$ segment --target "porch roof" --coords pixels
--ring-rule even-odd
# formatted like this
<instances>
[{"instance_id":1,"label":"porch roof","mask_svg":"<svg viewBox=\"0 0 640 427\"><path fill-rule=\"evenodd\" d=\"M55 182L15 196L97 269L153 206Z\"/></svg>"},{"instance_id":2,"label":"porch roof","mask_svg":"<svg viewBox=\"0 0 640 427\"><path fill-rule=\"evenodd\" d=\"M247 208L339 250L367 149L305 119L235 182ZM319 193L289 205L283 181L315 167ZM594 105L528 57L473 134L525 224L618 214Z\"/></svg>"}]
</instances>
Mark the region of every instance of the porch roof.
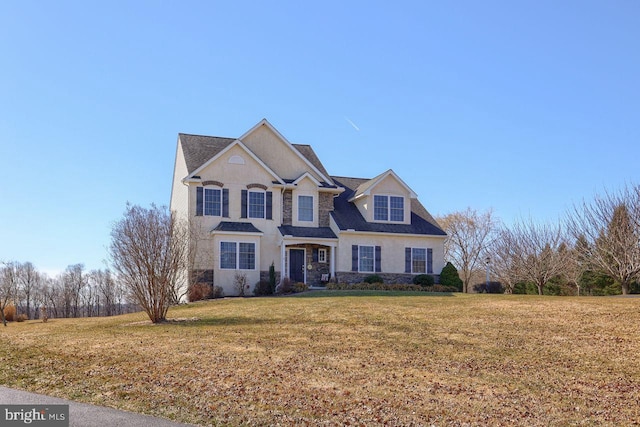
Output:
<instances>
[{"instance_id":1,"label":"porch roof","mask_svg":"<svg viewBox=\"0 0 640 427\"><path fill-rule=\"evenodd\" d=\"M300 238L306 238L337 239L337 237L329 227L302 227L286 225L278 227L278 228L282 236L290 236Z\"/></svg>"},{"instance_id":2,"label":"porch roof","mask_svg":"<svg viewBox=\"0 0 640 427\"><path fill-rule=\"evenodd\" d=\"M226 232L249 233L263 233L251 223L247 222L236 222L224 221L219 223L216 227L212 229L212 232Z\"/></svg>"}]
</instances>

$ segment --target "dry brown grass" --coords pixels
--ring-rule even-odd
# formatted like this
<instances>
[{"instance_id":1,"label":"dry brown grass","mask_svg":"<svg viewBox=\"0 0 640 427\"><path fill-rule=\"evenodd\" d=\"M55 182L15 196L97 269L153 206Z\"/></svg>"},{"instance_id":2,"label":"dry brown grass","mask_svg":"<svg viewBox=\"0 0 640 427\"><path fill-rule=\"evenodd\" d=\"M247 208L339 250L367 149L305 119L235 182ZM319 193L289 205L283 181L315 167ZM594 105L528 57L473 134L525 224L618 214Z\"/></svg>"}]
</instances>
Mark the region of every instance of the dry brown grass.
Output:
<instances>
[{"instance_id":1,"label":"dry brown grass","mask_svg":"<svg viewBox=\"0 0 640 427\"><path fill-rule=\"evenodd\" d=\"M640 299L460 295L456 296L281 298L216 300L172 309L168 315L182 320L153 326L140 315L92 319L52 319L47 323L31 321L0 329L0 384L203 425L492 425L496 426L637 425L640 420L640 309Z\"/></svg>"}]
</instances>

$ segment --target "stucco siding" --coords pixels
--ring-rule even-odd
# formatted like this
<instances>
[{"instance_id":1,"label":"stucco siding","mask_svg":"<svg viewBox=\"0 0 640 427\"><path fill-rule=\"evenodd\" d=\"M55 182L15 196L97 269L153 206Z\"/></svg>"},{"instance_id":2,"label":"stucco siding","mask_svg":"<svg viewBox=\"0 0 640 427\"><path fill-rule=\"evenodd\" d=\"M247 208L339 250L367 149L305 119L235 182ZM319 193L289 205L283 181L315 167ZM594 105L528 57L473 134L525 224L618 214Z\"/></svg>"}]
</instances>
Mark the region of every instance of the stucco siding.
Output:
<instances>
[{"instance_id":1,"label":"stucco siding","mask_svg":"<svg viewBox=\"0 0 640 427\"><path fill-rule=\"evenodd\" d=\"M182 181L188 174L186 163L180 141L178 139L175 162L170 203L170 210L176 213L179 218L184 219L188 219L188 188Z\"/></svg>"},{"instance_id":2,"label":"stucco siding","mask_svg":"<svg viewBox=\"0 0 640 427\"><path fill-rule=\"evenodd\" d=\"M262 125L243 138L242 142L267 165L282 178L287 179L296 179L308 171L316 180L323 181L321 177L311 170L307 163L293 151L294 149L271 130L266 125Z\"/></svg>"},{"instance_id":3,"label":"stucco siding","mask_svg":"<svg viewBox=\"0 0 640 427\"><path fill-rule=\"evenodd\" d=\"M405 273L405 248L409 247L414 248L419 248L432 249L433 253L433 274L439 274L444 266L443 237L427 236L417 236L391 235L343 232L339 235L336 270L340 272L350 272L352 269L352 245L381 246L381 273Z\"/></svg>"}]
</instances>

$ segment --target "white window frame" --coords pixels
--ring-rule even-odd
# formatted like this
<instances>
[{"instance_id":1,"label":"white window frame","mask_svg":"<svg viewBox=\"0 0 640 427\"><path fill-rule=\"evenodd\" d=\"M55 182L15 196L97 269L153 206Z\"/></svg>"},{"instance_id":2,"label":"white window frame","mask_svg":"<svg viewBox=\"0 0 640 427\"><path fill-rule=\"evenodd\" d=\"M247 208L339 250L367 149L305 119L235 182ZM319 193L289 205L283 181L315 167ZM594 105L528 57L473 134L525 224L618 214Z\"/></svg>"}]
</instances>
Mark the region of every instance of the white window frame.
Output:
<instances>
[{"instance_id":1,"label":"white window frame","mask_svg":"<svg viewBox=\"0 0 640 427\"><path fill-rule=\"evenodd\" d=\"M223 203L222 196L223 198L222 189L217 188L213 188L203 187L202 202L202 216L216 216L221 217L223 209ZM212 191L218 193L220 202L219 214L207 214L207 192Z\"/></svg>"},{"instance_id":2,"label":"white window frame","mask_svg":"<svg viewBox=\"0 0 640 427\"><path fill-rule=\"evenodd\" d=\"M298 211L298 221L301 222L311 222L311 224L314 220L314 216L315 204L314 197L311 195L300 194L298 197L297 209ZM301 208L301 198L307 198L311 200L311 205L310 209L311 217L310 219L302 219L301 216L302 209Z\"/></svg>"},{"instance_id":3,"label":"white window frame","mask_svg":"<svg viewBox=\"0 0 640 427\"><path fill-rule=\"evenodd\" d=\"M375 249L375 245L359 245L358 248L358 271L362 273L374 273L376 269L375 268L375 256L376 258ZM362 259L363 261L362 252L362 248L371 248L371 257L372 261L371 266L371 270L363 270L362 267Z\"/></svg>"},{"instance_id":4,"label":"white window frame","mask_svg":"<svg viewBox=\"0 0 640 427\"><path fill-rule=\"evenodd\" d=\"M247 218L263 219L267 218L266 217L266 191L262 190L248 190L247 195ZM263 209L262 210L261 216L253 216L251 209L251 194L262 194Z\"/></svg>"},{"instance_id":5,"label":"white window frame","mask_svg":"<svg viewBox=\"0 0 640 427\"><path fill-rule=\"evenodd\" d=\"M411 251L411 273L414 274L427 274L428 267L427 264L427 260L428 252L427 248L413 248L412 246ZM418 250L424 251L424 271L415 271L414 268L414 251L415 251Z\"/></svg>"},{"instance_id":6,"label":"white window frame","mask_svg":"<svg viewBox=\"0 0 640 427\"><path fill-rule=\"evenodd\" d=\"M373 197L373 220L377 222L396 223L400 223L405 221L405 197L400 195L376 194ZM376 217L376 213L377 207L376 198L382 198L386 199L386 219L380 219ZM398 220L396 219L392 219L392 212L397 211L399 208L392 208L391 202L393 198L402 199L402 219Z\"/></svg>"},{"instance_id":7,"label":"white window frame","mask_svg":"<svg viewBox=\"0 0 640 427\"><path fill-rule=\"evenodd\" d=\"M256 253L256 242L234 241L220 241L220 246L219 261L220 269L227 270L234 270L255 271L256 269L257 258ZM240 268L240 245L242 244L253 245L253 268ZM222 257L223 254L222 247L223 244L230 244L234 245L235 254L234 267L232 268L223 266Z\"/></svg>"},{"instance_id":8,"label":"white window frame","mask_svg":"<svg viewBox=\"0 0 640 427\"><path fill-rule=\"evenodd\" d=\"M321 249L318 249L318 262L321 263L326 263L327 261L327 249L323 248L319 248Z\"/></svg>"}]
</instances>

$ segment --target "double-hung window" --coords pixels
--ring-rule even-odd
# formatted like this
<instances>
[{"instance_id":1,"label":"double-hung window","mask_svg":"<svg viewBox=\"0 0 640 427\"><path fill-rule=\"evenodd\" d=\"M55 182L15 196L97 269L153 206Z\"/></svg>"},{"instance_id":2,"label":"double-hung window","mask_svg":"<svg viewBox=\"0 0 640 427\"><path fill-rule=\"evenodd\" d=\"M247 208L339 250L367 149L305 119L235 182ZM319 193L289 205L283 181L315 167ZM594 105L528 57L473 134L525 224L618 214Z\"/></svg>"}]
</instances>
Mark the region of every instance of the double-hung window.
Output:
<instances>
[{"instance_id":1,"label":"double-hung window","mask_svg":"<svg viewBox=\"0 0 640 427\"><path fill-rule=\"evenodd\" d=\"M239 268L243 270L255 270L255 243L239 243Z\"/></svg>"},{"instance_id":2,"label":"double-hung window","mask_svg":"<svg viewBox=\"0 0 640 427\"><path fill-rule=\"evenodd\" d=\"M313 203L313 197L309 196L300 195L298 198L298 221L304 221L313 222L313 210L314 212Z\"/></svg>"},{"instance_id":3,"label":"double-hung window","mask_svg":"<svg viewBox=\"0 0 640 427\"><path fill-rule=\"evenodd\" d=\"M381 221L404 222L404 198L400 196L374 195L374 221Z\"/></svg>"},{"instance_id":4,"label":"double-hung window","mask_svg":"<svg viewBox=\"0 0 640 427\"><path fill-rule=\"evenodd\" d=\"M405 273L420 274L433 274L433 248L415 248L405 247Z\"/></svg>"},{"instance_id":5,"label":"double-hung window","mask_svg":"<svg viewBox=\"0 0 640 427\"><path fill-rule=\"evenodd\" d=\"M220 242L220 269L226 269L255 270L256 259L255 248L255 243Z\"/></svg>"},{"instance_id":6,"label":"double-hung window","mask_svg":"<svg viewBox=\"0 0 640 427\"><path fill-rule=\"evenodd\" d=\"M204 188L204 215L209 216L221 216L222 206L222 193L220 189Z\"/></svg>"},{"instance_id":7,"label":"double-hung window","mask_svg":"<svg viewBox=\"0 0 640 427\"><path fill-rule=\"evenodd\" d=\"M220 247L220 269L236 269L237 264L236 263L237 254L235 242L221 242Z\"/></svg>"},{"instance_id":8,"label":"double-hung window","mask_svg":"<svg viewBox=\"0 0 640 427\"><path fill-rule=\"evenodd\" d=\"M426 268L427 260L426 249L422 248L412 248L411 261L412 273L423 274L427 272Z\"/></svg>"},{"instance_id":9,"label":"double-hung window","mask_svg":"<svg viewBox=\"0 0 640 427\"><path fill-rule=\"evenodd\" d=\"M258 191L248 191L248 214L249 218L265 218L265 193Z\"/></svg>"},{"instance_id":10,"label":"double-hung window","mask_svg":"<svg viewBox=\"0 0 640 427\"><path fill-rule=\"evenodd\" d=\"M359 246L359 272L374 272L374 246Z\"/></svg>"}]
</instances>

